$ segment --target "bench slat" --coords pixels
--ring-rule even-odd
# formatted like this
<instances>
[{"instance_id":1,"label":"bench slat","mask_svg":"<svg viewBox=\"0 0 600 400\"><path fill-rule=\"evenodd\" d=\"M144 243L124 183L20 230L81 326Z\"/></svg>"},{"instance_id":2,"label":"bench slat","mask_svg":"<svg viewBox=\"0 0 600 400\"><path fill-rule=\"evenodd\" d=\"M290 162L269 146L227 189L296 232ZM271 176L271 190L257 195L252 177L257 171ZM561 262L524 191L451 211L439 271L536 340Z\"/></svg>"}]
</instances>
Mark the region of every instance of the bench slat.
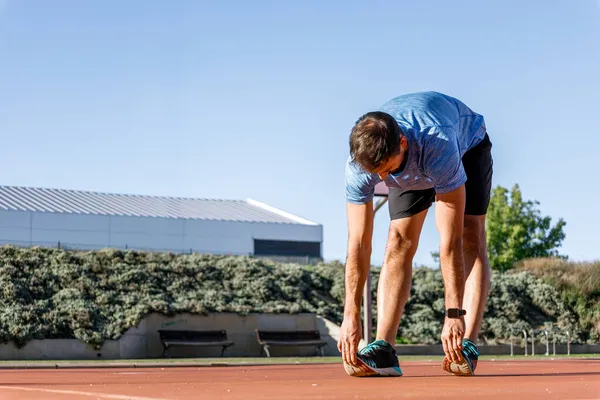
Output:
<instances>
[{"instance_id":1,"label":"bench slat","mask_svg":"<svg viewBox=\"0 0 600 400\"><path fill-rule=\"evenodd\" d=\"M194 330L158 330L159 336L164 348L163 352L163 356L165 356L169 347L178 346L198 346L202 347L215 346L222 346L221 356L223 356L225 349L233 345L233 341L228 340L226 330L206 330L202 331Z\"/></svg>"},{"instance_id":2,"label":"bench slat","mask_svg":"<svg viewBox=\"0 0 600 400\"><path fill-rule=\"evenodd\" d=\"M275 331L257 330L258 336L261 340L292 340L296 341L301 340L320 340L320 333L318 330L302 331Z\"/></svg>"},{"instance_id":3,"label":"bench slat","mask_svg":"<svg viewBox=\"0 0 600 400\"><path fill-rule=\"evenodd\" d=\"M300 346L311 345L316 346L322 356L324 356L323 346L328 345L326 341L321 339L319 330L289 331L280 331L262 330L256 329L257 341L262 346L262 350L266 353L267 357L270 357L269 346Z\"/></svg>"},{"instance_id":4,"label":"bench slat","mask_svg":"<svg viewBox=\"0 0 600 400\"><path fill-rule=\"evenodd\" d=\"M203 342L193 341L176 341L169 340L162 342L166 345L186 345L207 346L229 345L233 344L233 342L229 341L210 342L206 342L202 341Z\"/></svg>"},{"instance_id":5,"label":"bench slat","mask_svg":"<svg viewBox=\"0 0 600 400\"><path fill-rule=\"evenodd\" d=\"M287 345L291 346L300 345L315 345L324 344L327 342L323 341L262 341L261 344L274 345Z\"/></svg>"},{"instance_id":6,"label":"bench slat","mask_svg":"<svg viewBox=\"0 0 600 400\"><path fill-rule=\"evenodd\" d=\"M158 330L161 340L169 340L173 341L177 340L182 341L210 342L223 341L227 341L227 336L226 331L222 330L218 331L203 331L181 330Z\"/></svg>"}]
</instances>

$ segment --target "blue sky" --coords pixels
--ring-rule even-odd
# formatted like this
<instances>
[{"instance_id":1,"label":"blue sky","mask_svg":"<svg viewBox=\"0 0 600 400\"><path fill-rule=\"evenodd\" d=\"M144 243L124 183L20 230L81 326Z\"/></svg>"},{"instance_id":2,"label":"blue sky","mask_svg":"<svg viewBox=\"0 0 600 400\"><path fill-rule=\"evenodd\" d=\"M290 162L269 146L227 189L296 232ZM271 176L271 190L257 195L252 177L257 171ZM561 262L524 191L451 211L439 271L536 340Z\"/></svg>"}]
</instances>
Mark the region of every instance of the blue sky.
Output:
<instances>
[{"instance_id":1,"label":"blue sky","mask_svg":"<svg viewBox=\"0 0 600 400\"><path fill-rule=\"evenodd\" d=\"M3 184L211 198L252 198L324 224L324 256L328 259L345 259L347 237L343 175L349 131L357 117L401 93L433 89L458 97L484 116L494 145L495 185L520 185L525 198L538 200L543 214L565 219L567 236L561 250L575 260L598 259L598 153L600 146L600 4L599 0L557 1L326 1L306 0L282 1L0 0L0 167ZM426 223L415 263L432 264L430 253L439 246L432 208ZM377 213L372 262L381 264L388 227L387 208Z\"/></svg>"}]
</instances>

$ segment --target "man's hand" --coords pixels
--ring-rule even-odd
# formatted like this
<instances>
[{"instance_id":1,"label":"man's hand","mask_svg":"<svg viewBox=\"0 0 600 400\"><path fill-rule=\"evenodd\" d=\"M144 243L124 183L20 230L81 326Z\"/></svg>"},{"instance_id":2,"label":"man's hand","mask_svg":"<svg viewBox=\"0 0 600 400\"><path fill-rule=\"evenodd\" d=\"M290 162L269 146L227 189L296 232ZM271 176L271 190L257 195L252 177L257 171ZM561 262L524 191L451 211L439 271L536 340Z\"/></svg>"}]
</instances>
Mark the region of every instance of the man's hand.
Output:
<instances>
[{"instance_id":1,"label":"man's hand","mask_svg":"<svg viewBox=\"0 0 600 400\"><path fill-rule=\"evenodd\" d=\"M342 354L343 360L346 364L355 365L357 364L356 356L359 343L362 337L362 329L360 315L356 312L355 315L345 316L342 325L341 324L340 338L338 342L338 349Z\"/></svg>"},{"instance_id":2,"label":"man's hand","mask_svg":"<svg viewBox=\"0 0 600 400\"><path fill-rule=\"evenodd\" d=\"M444 351L447 357L455 363L460 363L463 359L461 351L463 346L462 345L465 329L464 317L455 319L453 318L446 318L442 332L441 338Z\"/></svg>"}]
</instances>

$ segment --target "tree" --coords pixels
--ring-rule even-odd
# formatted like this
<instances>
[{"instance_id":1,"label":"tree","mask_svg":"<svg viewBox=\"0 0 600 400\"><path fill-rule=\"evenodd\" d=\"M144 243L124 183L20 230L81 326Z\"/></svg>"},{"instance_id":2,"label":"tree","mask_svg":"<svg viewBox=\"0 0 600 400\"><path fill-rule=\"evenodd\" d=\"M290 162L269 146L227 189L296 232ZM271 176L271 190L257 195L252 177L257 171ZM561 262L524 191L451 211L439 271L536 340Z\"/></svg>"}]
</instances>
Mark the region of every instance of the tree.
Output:
<instances>
[{"instance_id":1,"label":"tree","mask_svg":"<svg viewBox=\"0 0 600 400\"><path fill-rule=\"evenodd\" d=\"M434 262L438 267L440 264L440 252L438 251L432 251L434 252L430 252L431 257L432 256Z\"/></svg>"},{"instance_id":2,"label":"tree","mask_svg":"<svg viewBox=\"0 0 600 400\"><path fill-rule=\"evenodd\" d=\"M528 258L556 256L566 258L558 253L557 248L565 238L564 227L566 223L561 217L553 227L551 223L551 218L547 216L541 216L537 207L540 203L536 201L524 201L519 187L516 183L510 192L510 200L508 188L497 186L493 191L488 212L486 228L489 261L492 268L501 271L511 269L516 262Z\"/></svg>"}]
</instances>

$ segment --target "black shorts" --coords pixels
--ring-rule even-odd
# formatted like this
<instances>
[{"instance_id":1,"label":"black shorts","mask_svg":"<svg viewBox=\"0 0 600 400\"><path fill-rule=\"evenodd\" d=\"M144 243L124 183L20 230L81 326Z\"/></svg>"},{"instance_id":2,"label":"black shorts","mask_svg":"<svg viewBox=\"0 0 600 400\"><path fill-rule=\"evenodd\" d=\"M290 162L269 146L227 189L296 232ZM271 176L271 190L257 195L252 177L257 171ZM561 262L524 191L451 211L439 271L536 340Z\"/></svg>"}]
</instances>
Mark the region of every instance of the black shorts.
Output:
<instances>
[{"instance_id":1,"label":"black shorts","mask_svg":"<svg viewBox=\"0 0 600 400\"><path fill-rule=\"evenodd\" d=\"M462 160L467 178L465 186L466 190L466 198L465 215L485 215L489 205L493 171L493 161L491 153L492 144L486 132L484 139L476 146L465 153ZM415 190L406 190L398 188L389 188L388 200L390 216L391 220L409 217L429 208L435 200L435 189Z\"/></svg>"}]
</instances>

